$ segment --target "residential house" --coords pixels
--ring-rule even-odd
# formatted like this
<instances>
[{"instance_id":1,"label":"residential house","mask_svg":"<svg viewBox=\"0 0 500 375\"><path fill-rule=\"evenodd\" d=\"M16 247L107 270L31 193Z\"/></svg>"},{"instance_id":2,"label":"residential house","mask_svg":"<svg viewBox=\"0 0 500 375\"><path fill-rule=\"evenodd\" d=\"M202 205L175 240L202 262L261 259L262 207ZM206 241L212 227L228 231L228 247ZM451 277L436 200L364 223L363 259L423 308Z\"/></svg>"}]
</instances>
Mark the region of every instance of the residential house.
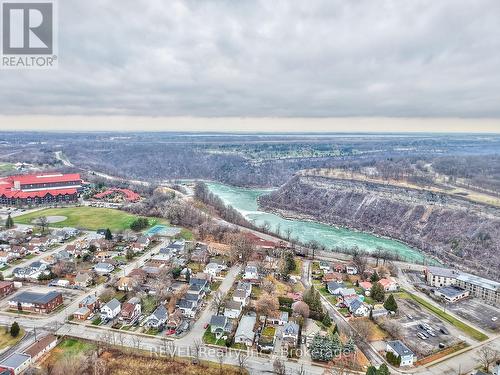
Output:
<instances>
[{"instance_id":1,"label":"residential house","mask_svg":"<svg viewBox=\"0 0 500 375\"><path fill-rule=\"evenodd\" d=\"M135 297L133 297L122 305L119 319L127 323L133 323L140 316L141 312L141 303L139 298Z\"/></svg>"},{"instance_id":2,"label":"residential house","mask_svg":"<svg viewBox=\"0 0 500 375\"><path fill-rule=\"evenodd\" d=\"M126 276L122 277L117 281L117 282L116 286L118 290L125 291L129 291L133 289L136 284L136 280L133 278Z\"/></svg>"},{"instance_id":3,"label":"residential house","mask_svg":"<svg viewBox=\"0 0 500 375\"><path fill-rule=\"evenodd\" d=\"M359 287L361 287L364 291L369 293L370 292L372 287L372 283L368 281L361 281L363 282L359 282Z\"/></svg>"},{"instance_id":4,"label":"residential house","mask_svg":"<svg viewBox=\"0 0 500 375\"><path fill-rule=\"evenodd\" d=\"M86 320L92 313L90 309L84 306L81 306L83 307L79 307L73 314L73 317L78 320Z\"/></svg>"},{"instance_id":5,"label":"residential house","mask_svg":"<svg viewBox=\"0 0 500 375\"><path fill-rule=\"evenodd\" d=\"M256 266L248 265L245 268L243 277L241 278L244 280L252 283L256 283L259 282L259 275L258 270Z\"/></svg>"},{"instance_id":6,"label":"residential house","mask_svg":"<svg viewBox=\"0 0 500 375\"><path fill-rule=\"evenodd\" d=\"M172 257L168 254L157 254L153 256L152 256L149 262L150 264L154 266L161 267L167 265L169 265L171 262Z\"/></svg>"},{"instance_id":7,"label":"residential house","mask_svg":"<svg viewBox=\"0 0 500 375\"><path fill-rule=\"evenodd\" d=\"M187 298L181 298L177 303L178 310L179 309L182 313L182 315L188 318L193 318L195 317L197 304L196 301L185 299Z\"/></svg>"},{"instance_id":8,"label":"residential house","mask_svg":"<svg viewBox=\"0 0 500 375\"><path fill-rule=\"evenodd\" d=\"M121 303L115 298L111 300L103 306L102 306L100 310L102 318L105 319L113 319L119 315L121 311Z\"/></svg>"},{"instance_id":9,"label":"residential house","mask_svg":"<svg viewBox=\"0 0 500 375\"><path fill-rule=\"evenodd\" d=\"M89 286L92 282L92 276L90 272L88 271L78 271L75 277L74 281L75 285L81 287L85 287Z\"/></svg>"},{"instance_id":10,"label":"residential house","mask_svg":"<svg viewBox=\"0 0 500 375\"><path fill-rule=\"evenodd\" d=\"M86 307L92 312L99 309L100 305L100 302L98 298L94 295L89 295L84 298L84 299L80 301L79 305L80 309L82 307Z\"/></svg>"},{"instance_id":11,"label":"residential house","mask_svg":"<svg viewBox=\"0 0 500 375\"><path fill-rule=\"evenodd\" d=\"M147 319L145 325L148 328L159 329L165 325L168 319L168 312L166 308L163 304L160 304L155 310Z\"/></svg>"},{"instance_id":12,"label":"residential house","mask_svg":"<svg viewBox=\"0 0 500 375\"><path fill-rule=\"evenodd\" d=\"M323 275L322 281L325 283L331 282L333 281L338 282L342 282L343 279L341 274L337 272L328 272Z\"/></svg>"},{"instance_id":13,"label":"residential house","mask_svg":"<svg viewBox=\"0 0 500 375\"><path fill-rule=\"evenodd\" d=\"M11 370L12 375L17 375L22 373L24 371L30 366L31 362L31 356L27 354L19 353L15 352L7 357L7 358L0 362L0 368L5 368Z\"/></svg>"},{"instance_id":14,"label":"residential house","mask_svg":"<svg viewBox=\"0 0 500 375\"><path fill-rule=\"evenodd\" d=\"M368 306L358 299L354 299L349 305L349 310L354 316L363 317L368 316L369 312L369 310Z\"/></svg>"},{"instance_id":15,"label":"residential house","mask_svg":"<svg viewBox=\"0 0 500 375\"><path fill-rule=\"evenodd\" d=\"M232 326L231 322L228 318L228 317L221 315L212 315L210 322L210 332L215 335L217 339L221 338L224 334L229 334L232 330Z\"/></svg>"},{"instance_id":16,"label":"residential house","mask_svg":"<svg viewBox=\"0 0 500 375\"><path fill-rule=\"evenodd\" d=\"M145 282L147 278L147 272L140 268L135 268L130 272L128 276L133 278L137 280L141 284Z\"/></svg>"},{"instance_id":17,"label":"residential house","mask_svg":"<svg viewBox=\"0 0 500 375\"><path fill-rule=\"evenodd\" d=\"M399 285L398 284L394 279L390 278L384 278L377 281L383 286L384 290L384 291L389 292L397 291L399 289Z\"/></svg>"},{"instance_id":18,"label":"residential house","mask_svg":"<svg viewBox=\"0 0 500 375\"><path fill-rule=\"evenodd\" d=\"M11 281L0 281L0 298L2 298L14 292L14 283Z\"/></svg>"},{"instance_id":19,"label":"residential house","mask_svg":"<svg viewBox=\"0 0 500 375\"><path fill-rule=\"evenodd\" d=\"M343 263L334 263L332 267L333 271L339 273L344 273L345 271L346 265Z\"/></svg>"},{"instance_id":20,"label":"residential house","mask_svg":"<svg viewBox=\"0 0 500 375\"><path fill-rule=\"evenodd\" d=\"M225 316L232 319L237 319L240 315L242 311L243 305L241 302L236 301L232 300L234 301L228 301L225 306L224 312L224 316Z\"/></svg>"},{"instance_id":21,"label":"residential house","mask_svg":"<svg viewBox=\"0 0 500 375\"><path fill-rule=\"evenodd\" d=\"M289 322L289 313L285 311L279 311L273 316L268 316L267 319L267 323L270 324L278 325L282 326Z\"/></svg>"},{"instance_id":22,"label":"residential house","mask_svg":"<svg viewBox=\"0 0 500 375\"><path fill-rule=\"evenodd\" d=\"M352 275L356 275L358 272L358 270L356 266L352 264L348 264L350 265L346 265L345 269L347 274Z\"/></svg>"},{"instance_id":23,"label":"residential house","mask_svg":"<svg viewBox=\"0 0 500 375\"><path fill-rule=\"evenodd\" d=\"M30 292L26 291L14 296L9 302L9 309L39 313L49 313L51 312L63 304L62 294L56 291L52 291L45 293Z\"/></svg>"},{"instance_id":24,"label":"residential house","mask_svg":"<svg viewBox=\"0 0 500 375\"><path fill-rule=\"evenodd\" d=\"M283 343L288 345L289 347L293 347L297 346L300 330L300 328L298 324L293 322L289 322L284 325L282 332L282 339Z\"/></svg>"},{"instance_id":25,"label":"residential house","mask_svg":"<svg viewBox=\"0 0 500 375\"><path fill-rule=\"evenodd\" d=\"M357 295L355 290L351 288L343 288L339 290L339 294L338 294L341 299L341 300L345 302L347 299L355 297L356 299L357 297Z\"/></svg>"},{"instance_id":26,"label":"residential house","mask_svg":"<svg viewBox=\"0 0 500 375\"><path fill-rule=\"evenodd\" d=\"M114 269L115 268L112 264L104 262L98 262L94 267L94 271L100 274L107 274L111 273Z\"/></svg>"},{"instance_id":27,"label":"residential house","mask_svg":"<svg viewBox=\"0 0 500 375\"><path fill-rule=\"evenodd\" d=\"M236 291L244 290L246 297L250 297L251 296L252 288L252 284L248 282L240 281L239 281L236 287Z\"/></svg>"},{"instance_id":28,"label":"residential house","mask_svg":"<svg viewBox=\"0 0 500 375\"><path fill-rule=\"evenodd\" d=\"M345 284L342 282L330 281L332 282L328 282L326 286L329 293L333 295L340 295L341 290L344 290L345 288Z\"/></svg>"},{"instance_id":29,"label":"residential house","mask_svg":"<svg viewBox=\"0 0 500 375\"><path fill-rule=\"evenodd\" d=\"M235 290L233 294L233 300L238 302L242 303L243 306L247 306L250 300L249 296L247 296L247 294L246 290L241 289L239 290Z\"/></svg>"},{"instance_id":30,"label":"residential house","mask_svg":"<svg viewBox=\"0 0 500 375\"><path fill-rule=\"evenodd\" d=\"M234 342L243 344L249 347L251 347L253 344L255 336L254 328L256 323L256 316L245 315L240 318L239 324L234 337Z\"/></svg>"},{"instance_id":31,"label":"residential house","mask_svg":"<svg viewBox=\"0 0 500 375\"><path fill-rule=\"evenodd\" d=\"M319 263L319 267L322 271L327 272L329 272L331 268L330 263L325 261L320 261Z\"/></svg>"},{"instance_id":32,"label":"residential house","mask_svg":"<svg viewBox=\"0 0 500 375\"><path fill-rule=\"evenodd\" d=\"M412 366L416 360L416 356L402 341L398 340L388 341L386 345L386 352L390 352L397 356L401 357L400 367L408 366Z\"/></svg>"},{"instance_id":33,"label":"residential house","mask_svg":"<svg viewBox=\"0 0 500 375\"><path fill-rule=\"evenodd\" d=\"M32 344L26 349L25 349L23 353L29 355L31 358L31 363L35 363L39 359L49 352L56 346L57 342L57 336L50 334L39 339Z\"/></svg>"},{"instance_id":34,"label":"residential house","mask_svg":"<svg viewBox=\"0 0 500 375\"><path fill-rule=\"evenodd\" d=\"M219 277L220 273L222 272L222 268L219 264L212 262L210 263L208 263L205 267L204 272L210 275L214 278Z\"/></svg>"}]
</instances>

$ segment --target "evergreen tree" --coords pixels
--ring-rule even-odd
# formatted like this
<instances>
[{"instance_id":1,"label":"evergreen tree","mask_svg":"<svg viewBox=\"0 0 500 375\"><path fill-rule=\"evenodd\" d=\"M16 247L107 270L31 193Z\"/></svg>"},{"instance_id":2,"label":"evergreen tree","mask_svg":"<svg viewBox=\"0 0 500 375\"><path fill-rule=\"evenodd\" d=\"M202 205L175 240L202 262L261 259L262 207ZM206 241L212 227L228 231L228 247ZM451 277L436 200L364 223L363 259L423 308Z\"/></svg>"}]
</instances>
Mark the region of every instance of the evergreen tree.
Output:
<instances>
[{"instance_id":1,"label":"evergreen tree","mask_svg":"<svg viewBox=\"0 0 500 375\"><path fill-rule=\"evenodd\" d=\"M376 367L372 366L369 366L366 372L366 375L377 375L377 371Z\"/></svg>"},{"instance_id":2,"label":"evergreen tree","mask_svg":"<svg viewBox=\"0 0 500 375\"><path fill-rule=\"evenodd\" d=\"M111 232L109 228L107 228L105 232L105 239L108 240L112 240L113 237Z\"/></svg>"},{"instance_id":3,"label":"evergreen tree","mask_svg":"<svg viewBox=\"0 0 500 375\"><path fill-rule=\"evenodd\" d=\"M386 364L385 363L381 365L377 371L377 375L390 375L390 372Z\"/></svg>"},{"instance_id":4,"label":"evergreen tree","mask_svg":"<svg viewBox=\"0 0 500 375\"><path fill-rule=\"evenodd\" d=\"M344 346L344 353L354 353L356 350L356 346L351 336Z\"/></svg>"},{"instance_id":5,"label":"evergreen tree","mask_svg":"<svg viewBox=\"0 0 500 375\"><path fill-rule=\"evenodd\" d=\"M334 334L338 334L339 333L338 330L338 326L336 323L335 325L332 333Z\"/></svg>"},{"instance_id":6,"label":"evergreen tree","mask_svg":"<svg viewBox=\"0 0 500 375\"><path fill-rule=\"evenodd\" d=\"M13 228L14 226L14 222L10 214L9 213L5 223L5 227L8 229Z\"/></svg>"},{"instance_id":7,"label":"evergreen tree","mask_svg":"<svg viewBox=\"0 0 500 375\"><path fill-rule=\"evenodd\" d=\"M10 329L10 334L12 337L16 337L18 336L20 332L20 328L17 322L13 322Z\"/></svg>"},{"instance_id":8,"label":"evergreen tree","mask_svg":"<svg viewBox=\"0 0 500 375\"><path fill-rule=\"evenodd\" d=\"M331 348L334 355L337 356L341 355L342 353L343 346L341 341L339 335L335 333L335 334L332 335L331 342Z\"/></svg>"},{"instance_id":9,"label":"evergreen tree","mask_svg":"<svg viewBox=\"0 0 500 375\"><path fill-rule=\"evenodd\" d=\"M380 276L378 275L377 271L373 271L375 272L371 275L370 280L372 283L377 282L380 280Z\"/></svg>"},{"instance_id":10,"label":"evergreen tree","mask_svg":"<svg viewBox=\"0 0 500 375\"><path fill-rule=\"evenodd\" d=\"M372 287L370 291L370 295L375 301L380 302L384 301L385 293L383 286L380 283L376 282L372 285Z\"/></svg>"},{"instance_id":11,"label":"evergreen tree","mask_svg":"<svg viewBox=\"0 0 500 375\"><path fill-rule=\"evenodd\" d=\"M332 323L331 319L328 313L327 313L325 314L324 315L324 319L323 317L322 322L326 327L330 327Z\"/></svg>"},{"instance_id":12,"label":"evergreen tree","mask_svg":"<svg viewBox=\"0 0 500 375\"><path fill-rule=\"evenodd\" d=\"M391 293L384 303L384 308L390 311L397 311L398 307L397 303L393 295Z\"/></svg>"}]
</instances>

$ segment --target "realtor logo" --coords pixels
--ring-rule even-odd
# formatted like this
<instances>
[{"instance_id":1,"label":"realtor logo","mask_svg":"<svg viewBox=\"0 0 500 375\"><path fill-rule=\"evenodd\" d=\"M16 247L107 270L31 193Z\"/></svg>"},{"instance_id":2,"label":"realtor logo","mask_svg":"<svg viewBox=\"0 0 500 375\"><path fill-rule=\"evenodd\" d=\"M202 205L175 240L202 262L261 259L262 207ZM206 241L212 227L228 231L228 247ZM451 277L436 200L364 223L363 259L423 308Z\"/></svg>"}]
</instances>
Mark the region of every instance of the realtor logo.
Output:
<instances>
[{"instance_id":1,"label":"realtor logo","mask_svg":"<svg viewBox=\"0 0 500 375\"><path fill-rule=\"evenodd\" d=\"M55 34L54 5L53 1L48 0L38 2L35 0L32 2L26 2L6 1L2 2L2 67L7 68L47 68L55 66L57 59L57 55L55 55Z\"/></svg>"}]
</instances>

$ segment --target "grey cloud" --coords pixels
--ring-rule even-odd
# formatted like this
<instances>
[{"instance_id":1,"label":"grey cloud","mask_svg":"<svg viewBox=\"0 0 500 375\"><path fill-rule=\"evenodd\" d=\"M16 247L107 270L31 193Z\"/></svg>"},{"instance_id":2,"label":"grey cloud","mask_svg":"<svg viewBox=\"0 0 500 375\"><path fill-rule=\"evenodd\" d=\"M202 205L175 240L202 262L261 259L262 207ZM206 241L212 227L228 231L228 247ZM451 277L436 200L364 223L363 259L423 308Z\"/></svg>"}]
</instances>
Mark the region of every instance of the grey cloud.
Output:
<instances>
[{"instance_id":1,"label":"grey cloud","mask_svg":"<svg viewBox=\"0 0 500 375\"><path fill-rule=\"evenodd\" d=\"M341 1L323 0L303 2L287 1L177 1L145 0L141 1L59 0L59 69L52 71L0 71L0 114L204 116L289 116L312 117L347 116L500 117L500 22L500 3L495 0L459 1Z\"/></svg>"}]
</instances>

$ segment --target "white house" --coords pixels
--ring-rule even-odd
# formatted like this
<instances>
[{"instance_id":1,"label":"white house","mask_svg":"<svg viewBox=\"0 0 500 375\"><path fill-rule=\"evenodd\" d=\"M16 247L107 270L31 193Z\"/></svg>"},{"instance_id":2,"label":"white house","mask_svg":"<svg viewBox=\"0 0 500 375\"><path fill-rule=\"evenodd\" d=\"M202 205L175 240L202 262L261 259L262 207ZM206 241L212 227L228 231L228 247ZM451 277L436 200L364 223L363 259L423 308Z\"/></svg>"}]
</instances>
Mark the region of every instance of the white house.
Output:
<instances>
[{"instance_id":1,"label":"white house","mask_svg":"<svg viewBox=\"0 0 500 375\"><path fill-rule=\"evenodd\" d=\"M226 305L224 311L224 316L228 317L229 318L234 319L238 318L242 311L243 304L240 302L236 301L232 300L234 301L229 301Z\"/></svg>"},{"instance_id":2,"label":"white house","mask_svg":"<svg viewBox=\"0 0 500 375\"><path fill-rule=\"evenodd\" d=\"M101 315L102 318L109 319L113 319L120 314L121 310L121 303L115 298L113 298L100 309Z\"/></svg>"},{"instance_id":3,"label":"white house","mask_svg":"<svg viewBox=\"0 0 500 375\"><path fill-rule=\"evenodd\" d=\"M259 280L259 276L258 271L256 266L246 266L245 269L243 277L243 280L253 281L257 281Z\"/></svg>"},{"instance_id":4,"label":"white house","mask_svg":"<svg viewBox=\"0 0 500 375\"><path fill-rule=\"evenodd\" d=\"M246 292L247 291L239 289L241 290L236 290L233 294L233 300L239 302L244 306L246 306L249 302L249 298Z\"/></svg>"},{"instance_id":5,"label":"white house","mask_svg":"<svg viewBox=\"0 0 500 375\"><path fill-rule=\"evenodd\" d=\"M401 362L400 366L412 366L416 358L415 354L402 342L399 340L392 341L388 341L386 347L386 352L390 352L397 356L401 357Z\"/></svg>"},{"instance_id":6,"label":"white house","mask_svg":"<svg viewBox=\"0 0 500 375\"><path fill-rule=\"evenodd\" d=\"M369 310L368 306L358 299L356 299L351 302L349 306L349 310L353 315L361 317L368 316L369 314Z\"/></svg>"},{"instance_id":7,"label":"white house","mask_svg":"<svg viewBox=\"0 0 500 375\"><path fill-rule=\"evenodd\" d=\"M284 325L282 333L282 338L283 342L288 344L290 346L296 346L298 342L298 338L300 329L299 325L293 322L289 322Z\"/></svg>"},{"instance_id":8,"label":"white house","mask_svg":"<svg viewBox=\"0 0 500 375\"><path fill-rule=\"evenodd\" d=\"M207 264L204 270L204 272L210 275L214 278L218 277L222 269L221 265L213 262L208 264Z\"/></svg>"},{"instance_id":9,"label":"white house","mask_svg":"<svg viewBox=\"0 0 500 375\"><path fill-rule=\"evenodd\" d=\"M347 265L346 268L346 273L352 275L356 275L358 272L357 267L353 265Z\"/></svg>"},{"instance_id":10,"label":"white house","mask_svg":"<svg viewBox=\"0 0 500 375\"><path fill-rule=\"evenodd\" d=\"M243 290L245 293L246 297L250 297L251 296L252 288L252 284L248 282L239 281L236 288L236 291Z\"/></svg>"}]
</instances>

